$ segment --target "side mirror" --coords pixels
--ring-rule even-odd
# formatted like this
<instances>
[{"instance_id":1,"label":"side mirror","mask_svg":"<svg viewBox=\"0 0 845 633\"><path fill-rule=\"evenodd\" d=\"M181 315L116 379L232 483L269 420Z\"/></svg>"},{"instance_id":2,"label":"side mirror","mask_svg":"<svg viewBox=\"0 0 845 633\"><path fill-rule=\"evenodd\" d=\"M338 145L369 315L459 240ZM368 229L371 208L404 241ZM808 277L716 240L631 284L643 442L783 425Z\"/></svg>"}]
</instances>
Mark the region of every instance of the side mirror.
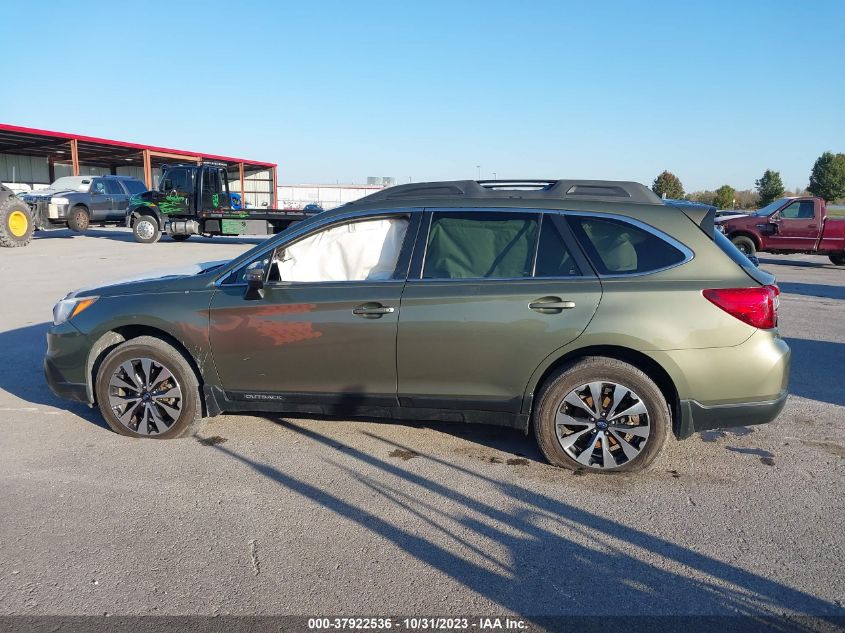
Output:
<instances>
[{"instance_id":1,"label":"side mirror","mask_svg":"<svg viewBox=\"0 0 845 633\"><path fill-rule=\"evenodd\" d=\"M264 285L265 272L263 268L254 268L246 271L245 278L248 287L244 297L247 299L260 299L264 297Z\"/></svg>"}]
</instances>

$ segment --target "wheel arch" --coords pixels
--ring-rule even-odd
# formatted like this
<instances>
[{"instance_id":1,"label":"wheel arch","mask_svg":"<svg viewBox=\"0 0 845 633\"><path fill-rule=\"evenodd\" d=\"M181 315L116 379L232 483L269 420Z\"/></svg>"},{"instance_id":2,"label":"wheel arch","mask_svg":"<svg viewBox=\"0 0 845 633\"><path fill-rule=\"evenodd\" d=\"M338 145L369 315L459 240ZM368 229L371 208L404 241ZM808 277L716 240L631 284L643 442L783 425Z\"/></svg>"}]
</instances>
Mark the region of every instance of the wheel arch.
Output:
<instances>
[{"instance_id":1,"label":"wheel arch","mask_svg":"<svg viewBox=\"0 0 845 633\"><path fill-rule=\"evenodd\" d=\"M116 327L101 335L89 352L86 369L86 385L89 401L93 405L97 404L94 386L97 373L105 357L117 346L127 341L143 336L150 336L159 339L173 347L186 361L192 369L197 379L201 392L206 381L198 363L183 343L171 334L157 327L141 324L132 324ZM204 397L199 399L204 403Z\"/></svg>"},{"instance_id":2,"label":"wheel arch","mask_svg":"<svg viewBox=\"0 0 845 633\"><path fill-rule=\"evenodd\" d=\"M140 205L134 207L127 212L131 221L129 224L131 226L133 221L139 217L145 215L154 218L158 225L159 230L163 230L163 220L158 209L147 205Z\"/></svg>"},{"instance_id":3,"label":"wheel arch","mask_svg":"<svg viewBox=\"0 0 845 633\"><path fill-rule=\"evenodd\" d=\"M641 370L657 385L667 402L672 418L672 427L674 434L678 434L681 412L678 388L668 371L658 362L643 352L622 346L606 345L591 345L568 351L561 355L546 366L534 384L530 386L524 398L523 412L528 414L529 423L525 430L528 432L532 420L535 396L543 387L546 382L560 367L587 357L602 357L611 358L625 362Z\"/></svg>"}]
</instances>

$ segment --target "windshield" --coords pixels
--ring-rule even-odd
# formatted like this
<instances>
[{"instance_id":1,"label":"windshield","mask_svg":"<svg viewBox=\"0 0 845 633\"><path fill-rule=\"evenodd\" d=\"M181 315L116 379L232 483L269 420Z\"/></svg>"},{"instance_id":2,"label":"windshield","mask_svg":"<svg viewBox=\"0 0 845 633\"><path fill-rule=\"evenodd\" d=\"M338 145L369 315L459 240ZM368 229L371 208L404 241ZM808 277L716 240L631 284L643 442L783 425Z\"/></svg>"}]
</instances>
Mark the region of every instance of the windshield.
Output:
<instances>
[{"instance_id":1,"label":"windshield","mask_svg":"<svg viewBox=\"0 0 845 633\"><path fill-rule=\"evenodd\" d=\"M139 181L133 180L122 180L123 184L131 195L139 194L144 192L147 190L145 185Z\"/></svg>"},{"instance_id":2,"label":"windshield","mask_svg":"<svg viewBox=\"0 0 845 633\"><path fill-rule=\"evenodd\" d=\"M770 216L782 206L790 199L788 198L783 198L775 201L754 212L755 215L762 216Z\"/></svg>"},{"instance_id":3,"label":"windshield","mask_svg":"<svg viewBox=\"0 0 845 633\"><path fill-rule=\"evenodd\" d=\"M88 192L92 181L92 177L69 176L57 179L50 187L50 189L58 191L63 190L75 190L83 192Z\"/></svg>"}]
</instances>

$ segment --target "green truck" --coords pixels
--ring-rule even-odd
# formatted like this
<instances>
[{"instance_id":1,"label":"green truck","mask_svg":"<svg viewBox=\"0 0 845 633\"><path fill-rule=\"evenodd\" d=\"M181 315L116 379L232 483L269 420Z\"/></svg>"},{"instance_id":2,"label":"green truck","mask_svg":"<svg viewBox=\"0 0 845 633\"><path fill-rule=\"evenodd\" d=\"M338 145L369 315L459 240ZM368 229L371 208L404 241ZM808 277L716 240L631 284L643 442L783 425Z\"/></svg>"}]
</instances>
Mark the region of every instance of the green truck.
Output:
<instances>
[{"instance_id":1,"label":"green truck","mask_svg":"<svg viewBox=\"0 0 845 633\"><path fill-rule=\"evenodd\" d=\"M225 164L207 162L200 164L176 164L163 166L158 188L132 197L127 213L126 224L132 229L136 241L143 243L156 243L164 233L176 241L184 241L195 235L211 236L218 235L270 235L278 233L294 223L315 214L308 211L290 211L267 208L257 209L235 209L232 205L227 171Z\"/></svg>"}]
</instances>

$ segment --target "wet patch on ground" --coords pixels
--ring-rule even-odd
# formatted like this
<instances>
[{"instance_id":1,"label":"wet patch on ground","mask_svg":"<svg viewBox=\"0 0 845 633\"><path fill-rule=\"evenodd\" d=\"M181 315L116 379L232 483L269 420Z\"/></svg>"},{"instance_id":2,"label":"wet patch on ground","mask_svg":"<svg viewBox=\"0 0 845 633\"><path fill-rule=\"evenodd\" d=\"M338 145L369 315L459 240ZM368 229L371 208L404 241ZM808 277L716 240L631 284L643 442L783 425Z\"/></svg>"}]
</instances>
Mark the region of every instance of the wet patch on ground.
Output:
<instances>
[{"instance_id":1,"label":"wet patch on ground","mask_svg":"<svg viewBox=\"0 0 845 633\"><path fill-rule=\"evenodd\" d=\"M763 458L773 458L774 454L770 452L763 449L755 448L742 448L738 447L726 446L725 449L729 451L742 454L753 455Z\"/></svg>"},{"instance_id":2,"label":"wet patch on ground","mask_svg":"<svg viewBox=\"0 0 845 633\"><path fill-rule=\"evenodd\" d=\"M228 439L217 435L216 435L209 437L205 438L197 436L196 439L199 443L205 446L213 446L219 444L225 443Z\"/></svg>"},{"instance_id":3,"label":"wet patch on ground","mask_svg":"<svg viewBox=\"0 0 845 633\"><path fill-rule=\"evenodd\" d=\"M754 429L747 427L734 427L730 428L705 431L699 434L703 442L715 442L730 436L737 437L741 437L746 436L754 432Z\"/></svg>"},{"instance_id":4,"label":"wet patch on ground","mask_svg":"<svg viewBox=\"0 0 845 633\"><path fill-rule=\"evenodd\" d=\"M819 448L834 456L845 459L845 446L831 442L808 440L800 440L805 446Z\"/></svg>"},{"instance_id":5,"label":"wet patch on ground","mask_svg":"<svg viewBox=\"0 0 845 633\"><path fill-rule=\"evenodd\" d=\"M412 450L408 449L401 449L397 448L390 452L388 456L400 459L404 461L407 461L414 458L419 457L420 454Z\"/></svg>"}]
</instances>

